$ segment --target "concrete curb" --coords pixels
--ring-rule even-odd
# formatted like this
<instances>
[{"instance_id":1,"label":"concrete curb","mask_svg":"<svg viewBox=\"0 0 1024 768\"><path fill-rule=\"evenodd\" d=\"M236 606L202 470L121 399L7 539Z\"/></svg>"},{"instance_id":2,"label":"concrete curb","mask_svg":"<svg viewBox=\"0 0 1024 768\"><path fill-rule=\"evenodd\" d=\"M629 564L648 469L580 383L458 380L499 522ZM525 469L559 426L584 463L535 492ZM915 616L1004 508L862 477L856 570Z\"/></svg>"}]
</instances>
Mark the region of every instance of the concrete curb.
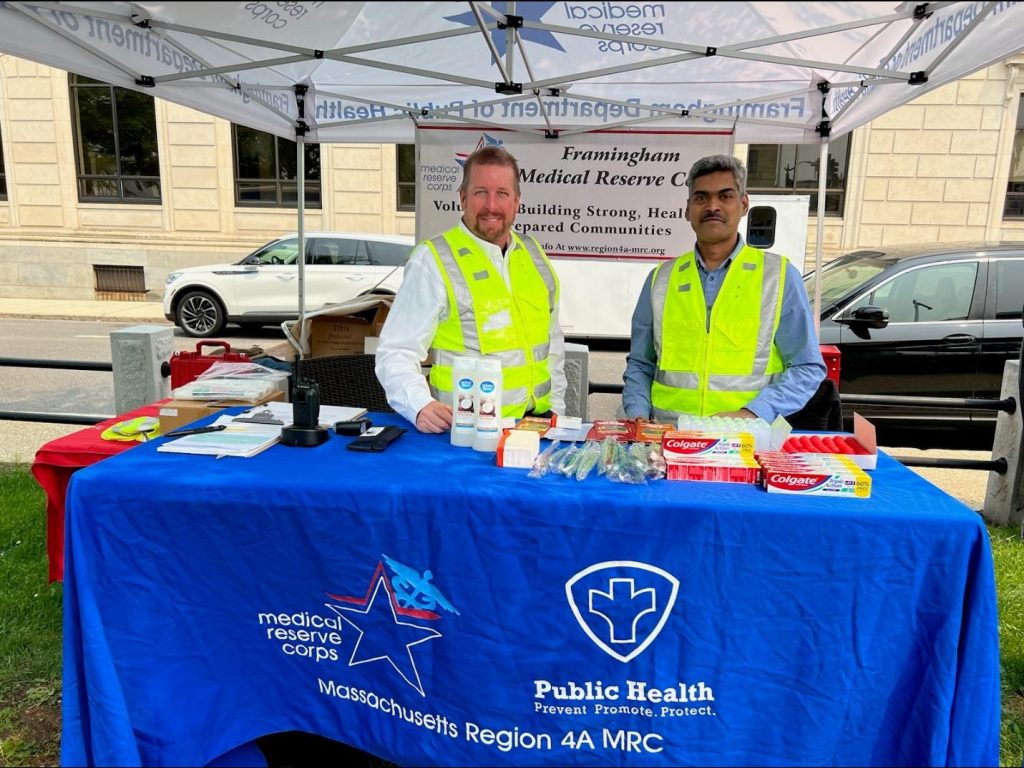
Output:
<instances>
[{"instance_id":1,"label":"concrete curb","mask_svg":"<svg viewBox=\"0 0 1024 768\"><path fill-rule=\"evenodd\" d=\"M159 318L140 315L135 316L127 315L77 312L58 313L52 312L29 312L5 311L0 308L0 318L15 319L34 319L80 321L105 321L153 324L171 326L174 325L161 316Z\"/></svg>"},{"instance_id":2,"label":"concrete curb","mask_svg":"<svg viewBox=\"0 0 1024 768\"><path fill-rule=\"evenodd\" d=\"M80 321L91 321L95 320L134 323L151 323L163 325L171 324L164 316L162 303L154 302L79 300L41 299L14 297L0 297L0 317L5 318L38 319Z\"/></svg>"}]
</instances>

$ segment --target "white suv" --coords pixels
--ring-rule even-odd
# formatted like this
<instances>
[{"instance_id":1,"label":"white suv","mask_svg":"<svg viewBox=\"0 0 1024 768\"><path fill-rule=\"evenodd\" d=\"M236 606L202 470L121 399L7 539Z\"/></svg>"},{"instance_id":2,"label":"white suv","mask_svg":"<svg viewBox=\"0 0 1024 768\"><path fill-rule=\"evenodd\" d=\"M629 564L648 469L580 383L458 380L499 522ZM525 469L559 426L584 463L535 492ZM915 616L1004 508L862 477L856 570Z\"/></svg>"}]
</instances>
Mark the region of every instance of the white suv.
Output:
<instances>
[{"instance_id":1,"label":"white suv","mask_svg":"<svg viewBox=\"0 0 1024 768\"><path fill-rule=\"evenodd\" d=\"M206 338L219 334L228 323L254 327L278 323L298 317L298 237L293 232L261 247L237 263L186 268L167 275L163 300L164 315L190 336ZM371 292L395 293L401 282L405 265L414 244L413 237L391 235L313 232L306 234L304 306L308 312Z\"/></svg>"}]
</instances>

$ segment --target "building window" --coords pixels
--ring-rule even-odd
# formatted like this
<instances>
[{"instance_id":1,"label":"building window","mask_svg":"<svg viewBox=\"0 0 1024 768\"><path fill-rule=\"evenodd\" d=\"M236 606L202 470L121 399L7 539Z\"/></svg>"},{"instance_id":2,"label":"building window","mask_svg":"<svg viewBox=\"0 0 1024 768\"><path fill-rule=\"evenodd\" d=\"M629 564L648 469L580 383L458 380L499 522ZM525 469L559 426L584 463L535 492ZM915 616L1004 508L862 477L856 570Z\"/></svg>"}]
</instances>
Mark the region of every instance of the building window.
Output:
<instances>
[{"instance_id":1,"label":"building window","mask_svg":"<svg viewBox=\"0 0 1024 768\"><path fill-rule=\"evenodd\" d=\"M149 95L111 85L72 73L69 80L73 130L75 138L79 200L85 202L159 202L161 198L158 151L154 99Z\"/></svg>"},{"instance_id":2,"label":"building window","mask_svg":"<svg viewBox=\"0 0 1024 768\"><path fill-rule=\"evenodd\" d=\"M1014 141L1008 178L1007 193L1004 208L1004 218L1024 219L1024 95L1019 100Z\"/></svg>"},{"instance_id":3,"label":"building window","mask_svg":"<svg viewBox=\"0 0 1024 768\"><path fill-rule=\"evenodd\" d=\"M6 175L3 152L2 135L0 135L0 199L7 199Z\"/></svg>"},{"instance_id":4,"label":"building window","mask_svg":"<svg viewBox=\"0 0 1024 768\"><path fill-rule=\"evenodd\" d=\"M298 196L296 142L261 131L233 124L235 191L235 203L239 206L270 207L296 207ZM321 181L320 144L304 143L305 155L305 207L321 209Z\"/></svg>"},{"instance_id":5,"label":"building window","mask_svg":"<svg viewBox=\"0 0 1024 768\"><path fill-rule=\"evenodd\" d=\"M414 211L416 202L416 168L415 145L411 144L396 144L397 156L396 168L397 172L397 210Z\"/></svg>"},{"instance_id":6,"label":"building window","mask_svg":"<svg viewBox=\"0 0 1024 768\"><path fill-rule=\"evenodd\" d=\"M765 194L810 194L810 215L815 216L817 211L818 169L820 162L820 145L801 145L751 144L748 151L748 193ZM843 216L846 183L849 157L850 134L846 134L829 143L827 166L825 210L826 216Z\"/></svg>"}]
</instances>

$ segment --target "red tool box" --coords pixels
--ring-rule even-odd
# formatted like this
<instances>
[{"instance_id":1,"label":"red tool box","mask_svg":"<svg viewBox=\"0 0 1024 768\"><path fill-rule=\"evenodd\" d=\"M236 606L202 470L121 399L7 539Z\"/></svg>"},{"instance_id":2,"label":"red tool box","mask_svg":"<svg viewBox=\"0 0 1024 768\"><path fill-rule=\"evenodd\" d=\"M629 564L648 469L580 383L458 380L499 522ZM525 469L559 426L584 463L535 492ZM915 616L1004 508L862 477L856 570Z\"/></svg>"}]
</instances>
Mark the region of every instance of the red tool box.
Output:
<instances>
[{"instance_id":1,"label":"red tool box","mask_svg":"<svg viewBox=\"0 0 1024 768\"><path fill-rule=\"evenodd\" d=\"M216 362L247 362L251 360L247 354L231 352L229 343L222 341L206 341L197 343L195 352L186 352L178 351L173 354L170 361L171 373L171 388L175 389L195 380ZM221 354L203 355L202 348L211 346L224 348Z\"/></svg>"}]
</instances>

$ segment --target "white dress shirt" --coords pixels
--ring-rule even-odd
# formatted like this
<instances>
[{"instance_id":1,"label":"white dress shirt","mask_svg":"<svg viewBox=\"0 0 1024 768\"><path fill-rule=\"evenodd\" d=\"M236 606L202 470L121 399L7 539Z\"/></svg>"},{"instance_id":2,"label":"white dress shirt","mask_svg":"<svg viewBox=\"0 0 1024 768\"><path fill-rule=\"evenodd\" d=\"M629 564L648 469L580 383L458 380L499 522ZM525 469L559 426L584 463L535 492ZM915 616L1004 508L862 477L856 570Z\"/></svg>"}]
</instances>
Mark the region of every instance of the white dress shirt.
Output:
<instances>
[{"instance_id":1,"label":"white dress shirt","mask_svg":"<svg viewBox=\"0 0 1024 768\"><path fill-rule=\"evenodd\" d=\"M386 393L389 404L403 417L415 425L418 413L433 399L426 379L422 373L421 362L426 358L442 316L448 308L448 298L443 276L430 248L424 242L414 249L405 268L403 280L381 333L376 355L376 373ZM559 313L556 305L551 317L548 365L551 379L551 394L552 412L565 414L565 393L567 385L564 370L564 337L559 322ZM500 247L476 237L460 219L459 226L487 256L500 274L506 285L510 286L508 262Z\"/></svg>"}]
</instances>

